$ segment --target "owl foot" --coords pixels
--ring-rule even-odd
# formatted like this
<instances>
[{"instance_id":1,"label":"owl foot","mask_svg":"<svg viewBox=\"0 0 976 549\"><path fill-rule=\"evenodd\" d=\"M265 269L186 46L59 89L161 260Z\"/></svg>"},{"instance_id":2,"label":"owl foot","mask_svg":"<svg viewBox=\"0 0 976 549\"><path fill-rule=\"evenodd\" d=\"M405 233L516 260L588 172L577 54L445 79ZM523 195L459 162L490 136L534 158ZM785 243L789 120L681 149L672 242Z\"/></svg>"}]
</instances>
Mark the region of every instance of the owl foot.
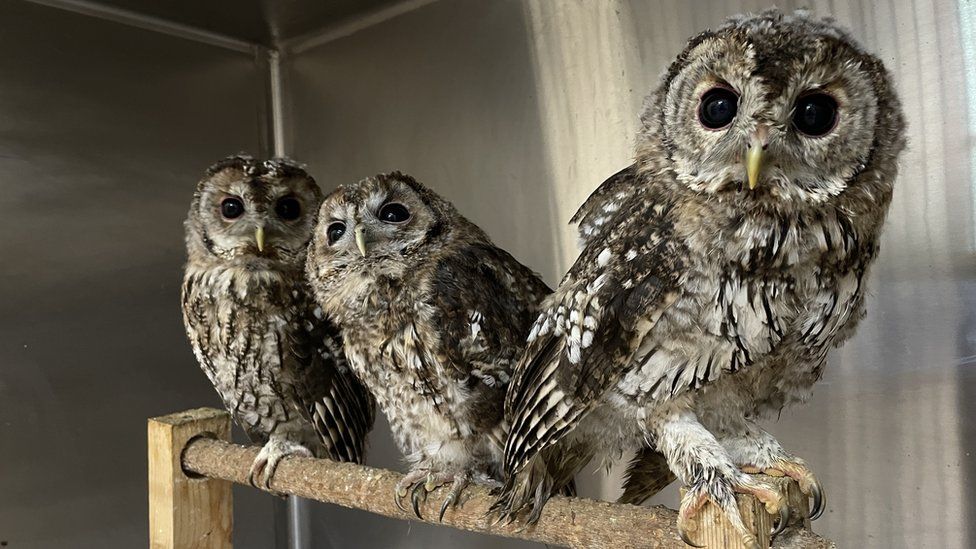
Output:
<instances>
[{"instance_id":1,"label":"owl foot","mask_svg":"<svg viewBox=\"0 0 976 549\"><path fill-rule=\"evenodd\" d=\"M286 439L273 437L269 442L264 445L253 462L248 477L248 482L253 486L279 496L286 495L274 491L270 486L271 480L281 460L286 457L294 455L313 457L312 452L305 447L299 444Z\"/></svg>"},{"instance_id":2,"label":"owl foot","mask_svg":"<svg viewBox=\"0 0 976 549\"><path fill-rule=\"evenodd\" d=\"M408 492L413 492L411 499L413 503L414 511L417 517L423 519L419 510L419 504L417 492L417 487L423 487L423 480L428 476L428 471L421 469L411 471L404 476L395 488L394 501L397 507L405 513L409 511L403 505L403 499L407 496Z\"/></svg>"},{"instance_id":3,"label":"owl foot","mask_svg":"<svg viewBox=\"0 0 976 549\"><path fill-rule=\"evenodd\" d=\"M797 482L802 493L812 498L813 502L809 517L812 521L821 517L826 507L826 494L821 484L806 464L799 458L791 459L777 459L767 467L759 467L752 465L741 466L742 471L750 474L761 473L776 477L788 476Z\"/></svg>"},{"instance_id":4,"label":"owl foot","mask_svg":"<svg viewBox=\"0 0 976 549\"><path fill-rule=\"evenodd\" d=\"M720 508L734 528L739 532L743 545L750 548L760 548L757 539L745 526L740 515L735 493L751 494L764 504L770 514L779 515L779 520L771 535L779 534L787 525L789 518L789 509L783 496L773 487L744 475L740 475L733 479L717 474L710 479L697 484L689 488L682 498L678 516L678 532L683 542L693 547L703 547L692 541L690 534L698 529L696 516L709 500Z\"/></svg>"},{"instance_id":5,"label":"owl foot","mask_svg":"<svg viewBox=\"0 0 976 549\"><path fill-rule=\"evenodd\" d=\"M412 508L417 517L423 519L420 510L420 506L426 499L428 494L447 484L452 484L448 494L441 506L438 519L442 521L447 509L457 504L463 490L470 482L470 474L465 472L459 473L437 472L425 470L417 470L406 475L397 485L395 501L398 507L404 512L408 512L401 501L410 493Z\"/></svg>"},{"instance_id":6,"label":"owl foot","mask_svg":"<svg viewBox=\"0 0 976 549\"><path fill-rule=\"evenodd\" d=\"M440 474L440 485L451 483L451 487L448 493L440 508L438 521L441 522L447 509L456 506L459 501L461 492L470 483L470 475L466 473L461 473L457 474ZM430 481L427 485L428 492L430 489Z\"/></svg>"}]
</instances>

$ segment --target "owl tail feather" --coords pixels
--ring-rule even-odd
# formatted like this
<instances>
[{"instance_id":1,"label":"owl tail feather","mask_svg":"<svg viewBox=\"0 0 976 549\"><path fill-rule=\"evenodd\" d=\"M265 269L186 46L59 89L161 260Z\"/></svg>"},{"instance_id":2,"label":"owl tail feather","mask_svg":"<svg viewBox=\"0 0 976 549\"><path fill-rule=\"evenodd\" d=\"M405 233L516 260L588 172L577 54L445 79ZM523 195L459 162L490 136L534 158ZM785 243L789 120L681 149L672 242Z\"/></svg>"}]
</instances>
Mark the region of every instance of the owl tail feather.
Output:
<instances>
[{"instance_id":1,"label":"owl tail feather","mask_svg":"<svg viewBox=\"0 0 976 549\"><path fill-rule=\"evenodd\" d=\"M534 456L517 472L508 476L489 513L499 516L499 522L512 522L520 519L530 525L538 522L545 504L553 495L576 496L574 476L592 456L592 452L583 452L580 447L568 449L562 444L556 444L543 450Z\"/></svg>"},{"instance_id":2,"label":"owl tail feather","mask_svg":"<svg viewBox=\"0 0 976 549\"><path fill-rule=\"evenodd\" d=\"M629 465L625 477L623 495L618 499L618 503L625 503L639 505L649 499L672 483L677 478L671 471L663 454L650 447L645 447L639 450Z\"/></svg>"}]
</instances>

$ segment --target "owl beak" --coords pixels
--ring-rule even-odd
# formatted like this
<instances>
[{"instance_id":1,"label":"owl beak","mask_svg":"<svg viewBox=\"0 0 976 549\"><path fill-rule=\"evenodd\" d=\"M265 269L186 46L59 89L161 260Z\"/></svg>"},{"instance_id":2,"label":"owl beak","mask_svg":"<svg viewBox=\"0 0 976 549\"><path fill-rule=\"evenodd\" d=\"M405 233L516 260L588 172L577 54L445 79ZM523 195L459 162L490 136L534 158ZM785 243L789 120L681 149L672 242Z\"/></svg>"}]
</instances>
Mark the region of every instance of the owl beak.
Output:
<instances>
[{"instance_id":1,"label":"owl beak","mask_svg":"<svg viewBox=\"0 0 976 549\"><path fill-rule=\"evenodd\" d=\"M265 245L265 235L263 226L258 226L255 231L255 239L259 252L263 252Z\"/></svg>"},{"instance_id":2,"label":"owl beak","mask_svg":"<svg viewBox=\"0 0 976 549\"><path fill-rule=\"evenodd\" d=\"M750 144L746 154L746 159L747 177L750 190L753 190L758 184L759 175L762 165L763 147L754 139Z\"/></svg>"},{"instance_id":3,"label":"owl beak","mask_svg":"<svg viewBox=\"0 0 976 549\"><path fill-rule=\"evenodd\" d=\"M764 151L768 145L769 135L769 127L764 121L757 124L746 153L746 159L747 177L750 190L754 189L758 185Z\"/></svg>"},{"instance_id":4,"label":"owl beak","mask_svg":"<svg viewBox=\"0 0 976 549\"><path fill-rule=\"evenodd\" d=\"M367 251L365 229L362 225L357 225L354 230L355 241L358 248L363 257L367 257Z\"/></svg>"}]
</instances>

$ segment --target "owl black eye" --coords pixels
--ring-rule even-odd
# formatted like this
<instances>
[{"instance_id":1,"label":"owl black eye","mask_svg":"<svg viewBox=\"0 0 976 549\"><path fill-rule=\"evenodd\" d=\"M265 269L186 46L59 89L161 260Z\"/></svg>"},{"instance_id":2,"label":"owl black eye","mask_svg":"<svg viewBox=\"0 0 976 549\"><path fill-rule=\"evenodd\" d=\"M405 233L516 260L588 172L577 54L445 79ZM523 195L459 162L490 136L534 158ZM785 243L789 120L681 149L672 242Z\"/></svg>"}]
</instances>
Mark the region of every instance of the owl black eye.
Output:
<instances>
[{"instance_id":1,"label":"owl black eye","mask_svg":"<svg viewBox=\"0 0 976 549\"><path fill-rule=\"evenodd\" d=\"M836 124L838 116L837 110L838 106L836 100L826 93L812 93L803 96L798 99L795 105L793 119L794 126L802 133L812 137L820 137L830 132Z\"/></svg>"},{"instance_id":2,"label":"owl black eye","mask_svg":"<svg viewBox=\"0 0 976 549\"><path fill-rule=\"evenodd\" d=\"M398 203L389 203L382 207L379 213L379 217L381 221L389 223L399 223L408 220L410 216L409 212L406 207Z\"/></svg>"},{"instance_id":3,"label":"owl black eye","mask_svg":"<svg viewBox=\"0 0 976 549\"><path fill-rule=\"evenodd\" d=\"M226 219L235 219L241 216L244 212L244 204L239 198L230 197L223 199L220 205L221 215Z\"/></svg>"},{"instance_id":4,"label":"owl black eye","mask_svg":"<svg viewBox=\"0 0 976 549\"><path fill-rule=\"evenodd\" d=\"M737 109L738 95L731 90L721 87L715 87L705 92L702 97L698 112L699 121L707 128L714 130L724 128L732 122L736 115Z\"/></svg>"},{"instance_id":5,"label":"owl black eye","mask_svg":"<svg viewBox=\"0 0 976 549\"><path fill-rule=\"evenodd\" d=\"M298 200L295 197L287 196L278 200L275 205L275 211L278 217L287 221L291 221L297 219L301 214L301 206Z\"/></svg>"},{"instance_id":6,"label":"owl black eye","mask_svg":"<svg viewBox=\"0 0 976 549\"><path fill-rule=\"evenodd\" d=\"M334 244L338 240L345 234L346 228L345 224L341 222L334 222L329 225L327 229L327 236L329 245Z\"/></svg>"}]
</instances>

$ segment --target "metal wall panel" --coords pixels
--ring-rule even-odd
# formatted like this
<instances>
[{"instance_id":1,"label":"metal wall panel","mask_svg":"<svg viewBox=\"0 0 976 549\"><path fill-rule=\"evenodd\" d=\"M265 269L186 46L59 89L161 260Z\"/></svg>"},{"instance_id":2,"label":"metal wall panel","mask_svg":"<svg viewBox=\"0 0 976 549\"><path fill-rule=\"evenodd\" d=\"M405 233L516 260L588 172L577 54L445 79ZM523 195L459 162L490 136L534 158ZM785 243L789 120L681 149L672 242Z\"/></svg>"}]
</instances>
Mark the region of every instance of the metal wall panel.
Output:
<instances>
[{"instance_id":1,"label":"metal wall panel","mask_svg":"<svg viewBox=\"0 0 976 549\"><path fill-rule=\"evenodd\" d=\"M0 11L0 190L0 469L0 541L10 548L133 548L147 545L146 417L220 402L195 362L182 329L179 308L179 287L184 256L182 224L196 181L213 160L241 150L258 151L263 79L250 56L15 0L1 0ZM272 497L241 489L236 493L237 547L268 548L272 543Z\"/></svg>"},{"instance_id":2,"label":"metal wall panel","mask_svg":"<svg viewBox=\"0 0 976 549\"><path fill-rule=\"evenodd\" d=\"M629 163L640 101L690 35L735 13L767 7L767 1L586 0L442 0L408 14L306 51L289 64L295 150L327 188L380 171L401 169L417 176L453 201L500 244L555 283L576 256L575 237L566 223L578 205L604 178ZM880 259L873 273L868 317L856 337L836 353L810 404L786 411L769 429L817 470L831 495L828 512L814 527L845 547L967 547L976 543L972 530L974 428L967 420L976 399L976 379L971 370L976 352L976 278L973 243L972 123L966 113L976 113L976 70L972 41L974 17L967 1L911 0L803 3L821 14L833 14L893 69L911 128ZM316 507L316 532L370 547L458 545L456 534L369 517L360 513ZM619 491L619 467L608 476L583 474L584 493L613 498ZM374 435L372 463L395 466L398 458L385 432ZM655 500L675 506L674 491ZM781 1L776 4L791 10L801 2Z\"/></svg>"}]
</instances>

